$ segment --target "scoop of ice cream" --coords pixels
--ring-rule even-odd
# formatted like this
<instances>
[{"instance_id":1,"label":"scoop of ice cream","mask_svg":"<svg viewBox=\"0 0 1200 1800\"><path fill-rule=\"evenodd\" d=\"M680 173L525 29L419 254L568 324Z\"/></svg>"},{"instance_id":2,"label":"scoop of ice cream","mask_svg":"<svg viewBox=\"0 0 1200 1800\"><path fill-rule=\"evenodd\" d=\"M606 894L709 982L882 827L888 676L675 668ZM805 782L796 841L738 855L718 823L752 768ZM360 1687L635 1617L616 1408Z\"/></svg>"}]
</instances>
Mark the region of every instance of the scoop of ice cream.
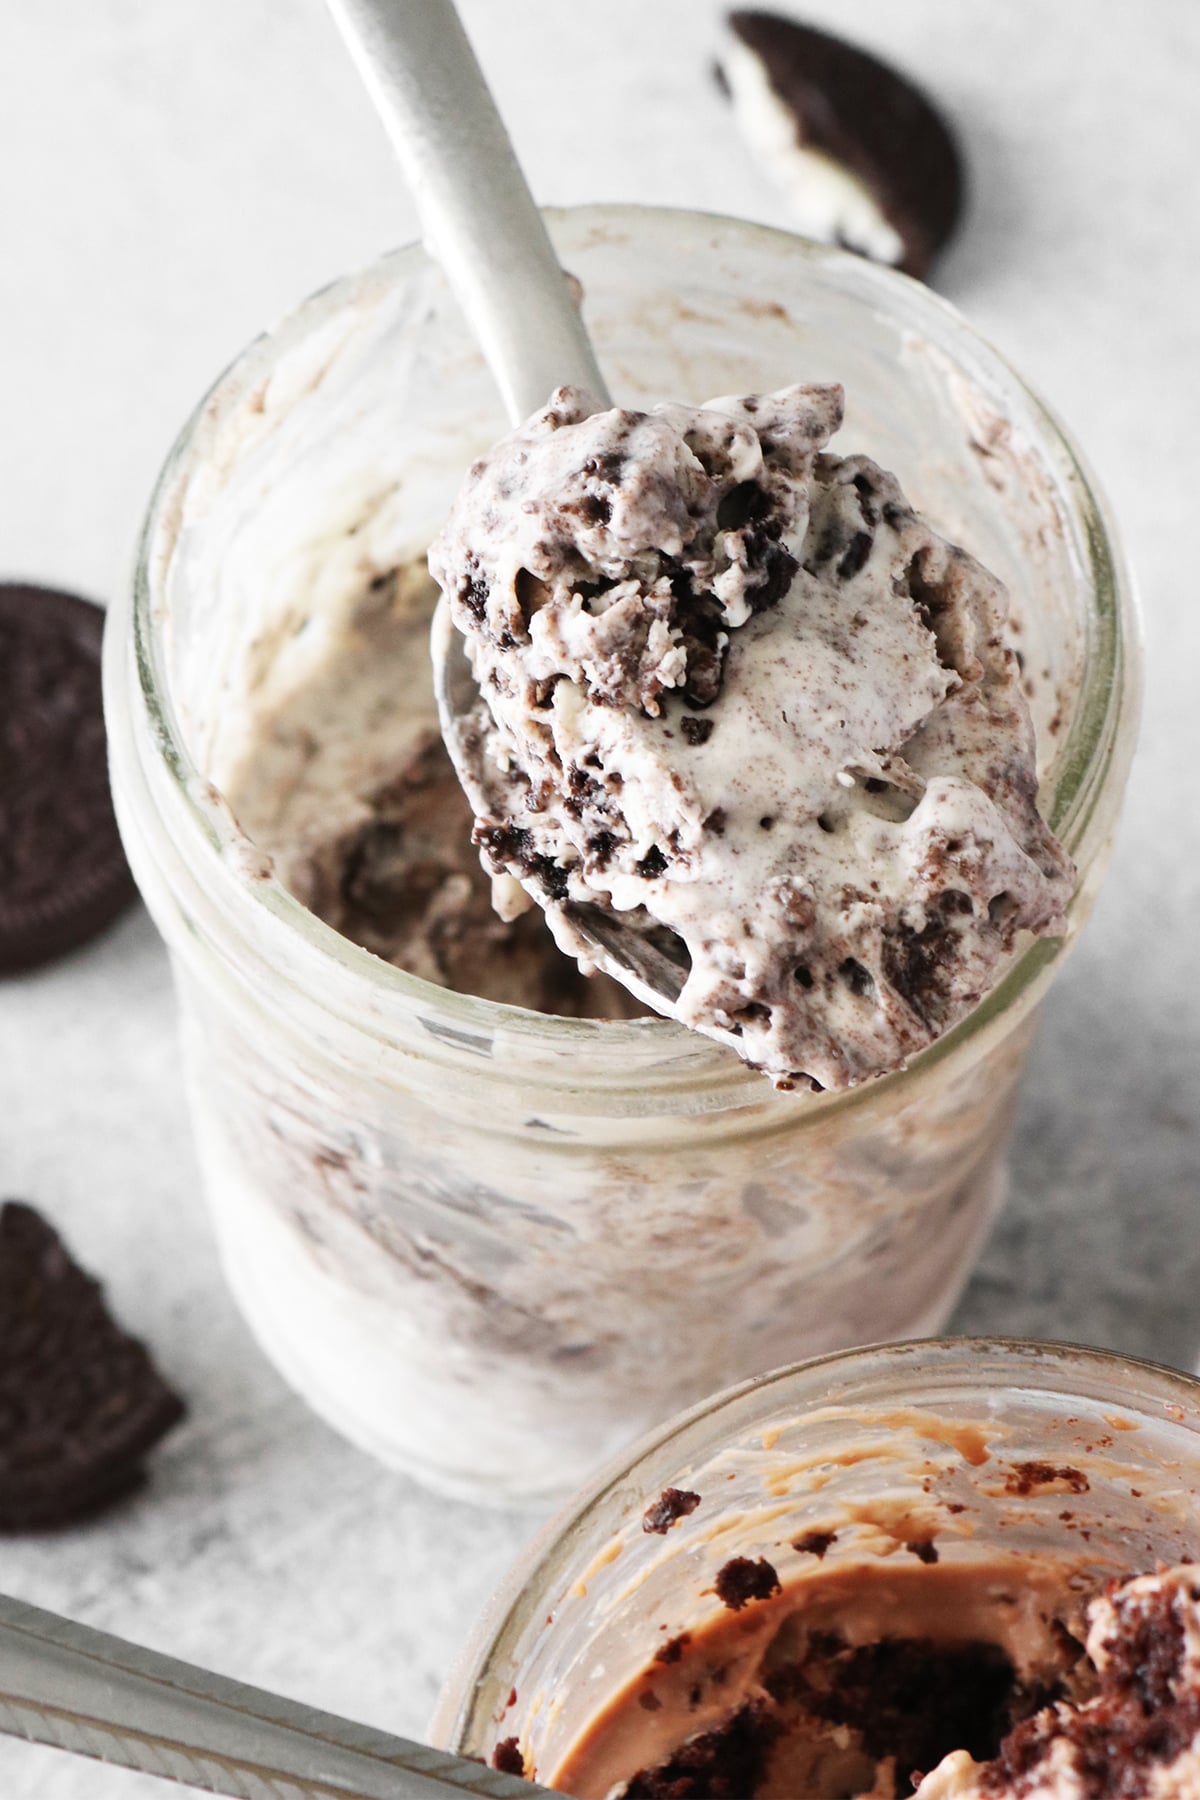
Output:
<instances>
[{"instance_id":1,"label":"scoop of ice cream","mask_svg":"<svg viewBox=\"0 0 1200 1800\"><path fill-rule=\"evenodd\" d=\"M916 515L892 477L864 456L833 457L823 450L843 416L840 388L800 386L706 405L597 411L587 394L567 388L473 467L429 559L465 641L481 697L475 724L495 806L474 828L486 864L540 903L562 948L587 959L570 905L610 908L638 929L675 933L691 965L673 1016L731 1046L782 1084L840 1088L899 1066L978 1003L1019 931L1058 932L1074 871L1037 811L1034 737L1014 655L1004 642L1005 595L998 581Z\"/></svg>"},{"instance_id":2,"label":"scoop of ice cream","mask_svg":"<svg viewBox=\"0 0 1200 1800\"><path fill-rule=\"evenodd\" d=\"M978 1764L964 1750L951 1753L917 1788L917 1800L1135 1800L1191 1800L1200 1795L1200 1565L1185 1565L1129 1580L1091 1603L1086 1651L1099 1676L1099 1694L1082 1706L1063 1701L1018 1725L1004 1741L995 1760Z\"/></svg>"}]
</instances>

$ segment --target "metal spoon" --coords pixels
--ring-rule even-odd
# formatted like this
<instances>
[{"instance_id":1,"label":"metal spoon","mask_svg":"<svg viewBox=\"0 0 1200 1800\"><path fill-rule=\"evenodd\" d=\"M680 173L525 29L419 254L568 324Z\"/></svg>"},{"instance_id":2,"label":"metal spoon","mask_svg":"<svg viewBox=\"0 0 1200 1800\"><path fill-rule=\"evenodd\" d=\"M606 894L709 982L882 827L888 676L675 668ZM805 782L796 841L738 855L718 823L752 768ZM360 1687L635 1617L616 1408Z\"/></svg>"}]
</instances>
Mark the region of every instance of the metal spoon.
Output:
<instances>
[{"instance_id":1,"label":"metal spoon","mask_svg":"<svg viewBox=\"0 0 1200 1800\"><path fill-rule=\"evenodd\" d=\"M441 265L500 388L509 416L516 423L544 404L555 387L568 383L588 389L602 407L611 404L587 332L452 0L328 0L329 7L387 129L417 202L427 245ZM617 914L592 905L563 908L587 946L590 958L653 1010L670 1014L688 973L688 958L680 940L673 954L670 934L658 932L652 942ZM480 696L444 598L436 611L431 640L435 687L442 732L460 780L478 816L489 814L479 734L470 721Z\"/></svg>"},{"instance_id":2,"label":"metal spoon","mask_svg":"<svg viewBox=\"0 0 1200 1800\"><path fill-rule=\"evenodd\" d=\"M427 246L441 265L499 386L510 418L516 423L544 404L556 386L569 383L588 389L604 407L610 404L602 375L578 309L452 0L328 0L328 5L395 148L418 207Z\"/></svg>"},{"instance_id":3,"label":"metal spoon","mask_svg":"<svg viewBox=\"0 0 1200 1800\"><path fill-rule=\"evenodd\" d=\"M241 1800L459 1800L467 1794L481 1800L554 1800L548 1789L463 1758L378 1731L224 1678L0 1595L0 1732Z\"/></svg>"}]
</instances>

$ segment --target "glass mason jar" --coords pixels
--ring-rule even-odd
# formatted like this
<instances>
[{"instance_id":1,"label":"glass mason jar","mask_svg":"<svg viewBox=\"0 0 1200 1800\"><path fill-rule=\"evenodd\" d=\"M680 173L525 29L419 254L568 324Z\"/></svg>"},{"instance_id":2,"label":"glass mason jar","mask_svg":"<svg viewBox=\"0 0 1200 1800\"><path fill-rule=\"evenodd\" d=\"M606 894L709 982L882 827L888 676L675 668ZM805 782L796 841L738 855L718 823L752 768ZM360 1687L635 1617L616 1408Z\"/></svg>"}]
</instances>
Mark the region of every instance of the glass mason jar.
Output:
<instances>
[{"instance_id":1,"label":"glass mason jar","mask_svg":"<svg viewBox=\"0 0 1200 1800\"><path fill-rule=\"evenodd\" d=\"M414 246L328 288L247 349L201 404L171 453L149 508L132 595L110 613L105 681L116 806L133 870L174 959L195 1135L224 1264L246 1318L283 1373L320 1413L359 1444L441 1489L503 1501L556 1495L648 1425L726 1382L829 1347L937 1330L952 1308L1003 1192L1005 1141L1039 1002L1091 906L1109 851L1137 723L1137 649L1130 588L1103 506L1068 440L1004 362L928 290L865 261L737 220L603 206L549 215L562 260L582 281L587 317L615 393L632 404L840 378L849 398L843 442L895 469L915 505L1007 580L1042 747L1043 805L1081 869L1066 942L1025 943L977 1012L901 1072L838 1096L780 1094L726 1051L661 1020L602 1022L550 1017L447 991L391 967L333 931L289 894L226 800L247 717L297 688L377 574L422 558L467 464L505 428L490 381L437 268ZM422 615L396 669L396 709L431 707Z\"/></svg>"},{"instance_id":2,"label":"glass mason jar","mask_svg":"<svg viewBox=\"0 0 1200 1800\"><path fill-rule=\"evenodd\" d=\"M652 1662L667 1633L698 1632L724 1611L712 1588L717 1571L732 1557L768 1557L782 1584L814 1577L814 1558L790 1542L812 1531L836 1534L821 1556L813 1588L866 1565L895 1593L916 1592L923 1571L900 1553L914 1531L936 1546L939 1584L981 1568L1019 1595L1033 1559L1082 1597L1109 1580L1200 1558L1200 1381L1172 1370L1074 1346L1000 1340L948 1339L884 1346L821 1358L743 1385L699 1405L626 1453L541 1531L485 1613L441 1695L430 1733L435 1745L488 1759L497 1741L517 1736L529 1771L549 1784L592 1721ZM642 1512L668 1486L701 1494L699 1508L664 1537L643 1530ZM887 1627L903 1637L905 1620L898 1606ZM897 1561L918 1581L898 1585Z\"/></svg>"}]
</instances>

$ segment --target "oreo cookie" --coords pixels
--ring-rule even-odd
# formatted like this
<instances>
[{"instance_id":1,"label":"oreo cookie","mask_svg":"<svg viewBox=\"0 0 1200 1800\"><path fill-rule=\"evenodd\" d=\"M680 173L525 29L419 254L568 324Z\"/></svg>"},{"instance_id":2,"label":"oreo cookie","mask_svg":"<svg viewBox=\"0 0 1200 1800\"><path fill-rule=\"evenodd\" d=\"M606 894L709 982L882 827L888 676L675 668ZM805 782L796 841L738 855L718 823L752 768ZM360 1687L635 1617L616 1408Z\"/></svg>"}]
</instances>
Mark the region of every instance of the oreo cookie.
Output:
<instances>
[{"instance_id":1,"label":"oreo cookie","mask_svg":"<svg viewBox=\"0 0 1200 1800\"><path fill-rule=\"evenodd\" d=\"M143 1479L143 1457L183 1415L183 1403L160 1377L143 1345L126 1334L109 1315L99 1285L73 1261L58 1235L35 1209L11 1200L0 1206L0 1534L49 1528L86 1517L137 1487Z\"/></svg>"},{"instance_id":2,"label":"oreo cookie","mask_svg":"<svg viewBox=\"0 0 1200 1800\"><path fill-rule=\"evenodd\" d=\"M801 229L814 238L838 244L923 279L956 228L963 209L965 186L962 158L950 128L929 99L896 70L854 44L767 11L736 11L728 16L729 37L716 72L749 145L787 192Z\"/></svg>"},{"instance_id":3,"label":"oreo cookie","mask_svg":"<svg viewBox=\"0 0 1200 1800\"><path fill-rule=\"evenodd\" d=\"M118 834L107 777L106 741L101 698L100 655L104 614L99 607L67 593L24 585L0 584L0 974L29 969L78 945L108 925L136 896Z\"/></svg>"}]
</instances>

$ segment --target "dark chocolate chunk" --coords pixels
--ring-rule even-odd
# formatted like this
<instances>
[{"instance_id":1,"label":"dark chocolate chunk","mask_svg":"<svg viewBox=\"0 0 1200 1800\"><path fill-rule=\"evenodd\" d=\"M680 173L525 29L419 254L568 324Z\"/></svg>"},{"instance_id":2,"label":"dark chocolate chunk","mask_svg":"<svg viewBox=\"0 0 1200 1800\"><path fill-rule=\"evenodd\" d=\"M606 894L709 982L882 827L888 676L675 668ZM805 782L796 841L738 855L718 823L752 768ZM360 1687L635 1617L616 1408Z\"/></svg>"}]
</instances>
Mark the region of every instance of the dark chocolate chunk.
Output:
<instances>
[{"instance_id":1,"label":"dark chocolate chunk","mask_svg":"<svg viewBox=\"0 0 1200 1800\"><path fill-rule=\"evenodd\" d=\"M736 11L729 15L729 25L741 44L758 58L770 87L794 120L797 145L829 158L860 183L904 245L900 268L921 279L952 235L962 212L965 184L961 157L951 130L926 95L893 68L861 48L796 21L767 12ZM847 249L866 249L847 236L841 240ZM733 85L726 70L722 88L729 93Z\"/></svg>"},{"instance_id":2,"label":"dark chocolate chunk","mask_svg":"<svg viewBox=\"0 0 1200 1800\"><path fill-rule=\"evenodd\" d=\"M882 964L886 980L924 1022L939 1030L953 1004L955 976L959 965L959 940L951 921L961 910L957 890L950 890L927 908L927 922L920 932L902 923L883 933Z\"/></svg>"},{"instance_id":3,"label":"dark chocolate chunk","mask_svg":"<svg viewBox=\"0 0 1200 1800\"><path fill-rule=\"evenodd\" d=\"M753 521L761 519L771 511L771 499L759 483L752 480L745 480L738 483L723 496L718 505L717 524L721 530L740 530Z\"/></svg>"},{"instance_id":4,"label":"dark chocolate chunk","mask_svg":"<svg viewBox=\"0 0 1200 1800\"><path fill-rule=\"evenodd\" d=\"M87 1516L138 1486L145 1454L183 1414L183 1404L161 1379L143 1345L126 1334L109 1315L99 1285L72 1260L56 1232L32 1207L11 1200L0 1207L0 1532L42 1529Z\"/></svg>"},{"instance_id":5,"label":"dark chocolate chunk","mask_svg":"<svg viewBox=\"0 0 1200 1800\"><path fill-rule=\"evenodd\" d=\"M643 1514L643 1530L648 1533L665 1534L678 1521L694 1512L701 1502L701 1496L695 1492L668 1487L662 1493Z\"/></svg>"},{"instance_id":6,"label":"dark chocolate chunk","mask_svg":"<svg viewBox=\"0 0 1200 1800\"><path fill-rule=\"evenodd\" d=\"M29 969L79 945L104 928L134 899L136 892L119 838L109 789L100 674L103 611L74 595L24 585L0 584L0 973Z\"/></svg>"},{"instance_id":7,"label":"dark chocolate chunk","mask_svg":"<svg viewBox=\"0 0 1200 1800\"><path fill-rule=\"evenodd\" d=\"M717 1594L727 1608L734 1611L740 1610L751 1601L765 1599L781 1592L781 1587L775 1568L764 1558L753 1560L743 1557L736 1557L729 1560L718 1573L715 1584Z\"/></svg>"},{"instance_id":8,"label":"dark chocolate chunk","mask_svg":"<svg viewBox=\"0 0 1200 1800\"><path fill-rule=\"evenodd\" d=\"M568 880L566 871L551 858L532 849L533 838L528 830L505 823L495 824L479 819L473 828L472 842L483 850L492 868L497 872L509 869L519 876L528 876L539 883L550 900L563 900L567 894Z\"/></svg>"}]
</instances>

